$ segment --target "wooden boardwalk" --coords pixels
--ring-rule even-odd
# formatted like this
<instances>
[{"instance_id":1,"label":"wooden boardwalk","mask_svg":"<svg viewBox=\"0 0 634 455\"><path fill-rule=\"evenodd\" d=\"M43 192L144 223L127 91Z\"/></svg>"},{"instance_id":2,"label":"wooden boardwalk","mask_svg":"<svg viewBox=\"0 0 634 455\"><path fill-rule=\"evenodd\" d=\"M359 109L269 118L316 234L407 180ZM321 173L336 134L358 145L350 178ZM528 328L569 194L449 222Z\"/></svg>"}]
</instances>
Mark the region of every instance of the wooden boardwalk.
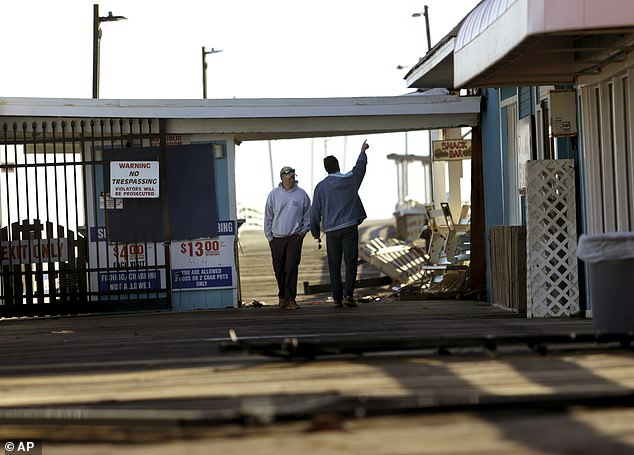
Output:
<instances>
[{"instance_id":1,"label":"wooden boardwalk","mask_svg":"<svg viewBox=\"0 0 634 455\"><path fill-rule=\"evenodd\" d=\"M591 321L578 319L528 320L480 302L380 302L362 303L355 309L337 309L325 304L303 303L298 311L288 312L272 307L215 310L180 313L148 313L0 321L0 437L5 438L33 437L47 441L44 453L171 453L297 453L301 450L316 453L540 453L554 451L560 453L629 453L634 450L633 427L634 354L616 344L551 344L545 356L519 344L501 345L494 351L470 344L441 353L435 349L408 350L407 345L414 340L438 341L447 338L458 340L574 334L581 337L592 334ZM371 352L366 355L323 355L314 360L294 362L237 351L222 351L221 347L231 342L231 330L240 343L303 342L342 343L384 340L389 352ZM394 350L394 342L403 343L400 352Z\"/></svg>"},{"instance_id":2,"label":"wooden boardwalk","mask_svg":"<svg viewBox=\"0 0 634 455\"><path fill-rule=\"evenodd\" d=\"M455 454L634 453L634 352L619 342L596 343L590 319L528 319L479 301L395 301L387 298L362 303L356 308L335 309L325 298L305 297L297 311L283 311L271 306L172 313L119 314L48 318L0 320L0 440L35 439L44 440L43 454L238 454ZM273 276L257 271L243 275L250 297L265 300L275 294ZM269 346L280 346L278 354L307 346L322 346L316 356L293 357L292 361L274 356ZM267 254L255 255L255 243L243 236L245 257L270 263ZM312 271L306 279L323 280L323 271ZM543 344L525 342L541 339Z\"/></svg>"}]
</instances>

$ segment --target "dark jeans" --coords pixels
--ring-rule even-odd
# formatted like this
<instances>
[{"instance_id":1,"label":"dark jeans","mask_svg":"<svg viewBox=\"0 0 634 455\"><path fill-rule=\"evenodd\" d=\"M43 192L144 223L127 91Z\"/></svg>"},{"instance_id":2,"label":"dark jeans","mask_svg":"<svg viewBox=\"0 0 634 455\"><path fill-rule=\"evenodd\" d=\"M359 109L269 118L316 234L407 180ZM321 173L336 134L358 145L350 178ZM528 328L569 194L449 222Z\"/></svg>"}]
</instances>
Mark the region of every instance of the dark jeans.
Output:
<instances>
[{"instance_id":1,"label":"dark jeans","mask_svg":"<svg viewBox=\"0 0 634 455\"><path fill-rule=\"evenodd\" d=\"M273 266L278 287L278 297L288 301L296 300L297 289L298 270L301 259L301 253L303 241L303 236L297 234L286 237L274 238L269 244L271 250Z\"/></svg>"},{"instance_id":2,"label":"dark jeans","mask_svg":"<svg viewBox=\"0 0 634 455\"><path fill-rule=\"evenodd\" d=\"M358 256L358 226L354 225L349 227L326 233L328 265L333 298L335 302L341 302L344 296L344 292L342 284L341 273L342 257L345 264L345 297L353 297L354 291L354 284L356 280Z\"/></svg>"}]
</instances>

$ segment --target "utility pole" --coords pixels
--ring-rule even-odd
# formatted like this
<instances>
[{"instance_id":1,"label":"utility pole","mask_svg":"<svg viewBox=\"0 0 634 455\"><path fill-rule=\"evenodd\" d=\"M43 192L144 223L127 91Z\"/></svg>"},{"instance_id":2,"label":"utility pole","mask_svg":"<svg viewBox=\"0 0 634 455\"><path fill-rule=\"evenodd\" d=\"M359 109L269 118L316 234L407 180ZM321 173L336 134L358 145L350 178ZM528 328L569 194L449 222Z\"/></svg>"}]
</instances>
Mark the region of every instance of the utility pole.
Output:
<instances>
[{"instance_id":1,"label":"utility pole","mask_svg":"<svg viewBox=\"0 0 634 455\"><path fill-rule=\"evenodd\" d=\"M429 20L428 7L426 4L424 7L424 13L426 28L426 34L428 47L428 51L431 50L431 46L430 27Z\"/></svg>"},{"instance_id":2,"label":"utility pole","mask_svg":"<svg viewBox=\"0 0 634 455\"><path fill-rule=\"evenodd\" d=\"M426 4L424 7L424 11L422 12L417 12L412 14L412 17L419 17L423 16L425 19L426 31L427 45L428 51L431 50L431 42L430 31L429 18L428 7Z\"/></svg>"},{"instance_id":3,"label":"utility pole","mask_svg":"<svg viewBox=\"0 0 634 455\"><path fill-rule=\"evenodd\" d=\"M208 52L204 46L202 48L202 60L203 94L203 99L207 99L207 77L206 73L207 67L206 56L210 54L219 53L223 50L217 50L213 48Z\"/></svg>"},{"instance_id":4,"label":"utility pole","mask_svg":"<svg viewBox=\"0 0 634 455\"><path fill-rule=\"evenodd\" d=\"M100 49L101 31L100 24L103 22L112 22L116 21L127 20L127 18L123 16L114 16L110 11L106 17L99 17L99 5L94 3L93 8L93 69L92 92L92 98L98 99L99 97L100 67Z\"/></svg>"}]
</instances>

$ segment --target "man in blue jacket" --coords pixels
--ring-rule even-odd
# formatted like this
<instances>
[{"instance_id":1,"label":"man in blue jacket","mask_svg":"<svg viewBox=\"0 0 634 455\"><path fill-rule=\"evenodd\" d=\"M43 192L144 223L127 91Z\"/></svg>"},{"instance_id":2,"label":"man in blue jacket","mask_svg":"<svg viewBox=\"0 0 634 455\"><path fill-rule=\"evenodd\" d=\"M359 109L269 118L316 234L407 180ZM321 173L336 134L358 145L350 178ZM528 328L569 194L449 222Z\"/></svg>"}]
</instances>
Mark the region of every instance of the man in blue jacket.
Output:
<instances>
[{"instance_id":1,"label":"man in blue jacket","mask_svg":"<svg viewBox=\"0 0 634 455\"><path fill-rule=\"evenodd\" d=\"M337 158L331 155L324 158L324 166L328 175L315 187L310 219L310 227L311 233L315 239L319 240L322 228L326 235L327 255L330 279L335 307L357 307L354 298L354 284L356 279L358 256L358 226L367 216L358 192L366 172L367 158L366 151L370 146L364 141L357 161L351 172L341 174ZM345 294L342 283L341 273L342 257L345 264Z\"/></svg>"}]
</instances>

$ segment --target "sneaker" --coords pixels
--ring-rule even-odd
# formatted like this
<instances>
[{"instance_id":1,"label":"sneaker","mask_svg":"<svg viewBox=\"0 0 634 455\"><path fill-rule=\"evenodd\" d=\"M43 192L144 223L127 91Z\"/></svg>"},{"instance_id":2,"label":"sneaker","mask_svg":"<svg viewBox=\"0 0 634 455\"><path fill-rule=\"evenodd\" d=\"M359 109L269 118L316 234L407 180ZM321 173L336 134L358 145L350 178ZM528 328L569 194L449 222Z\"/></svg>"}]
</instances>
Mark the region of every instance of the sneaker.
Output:
<instances>
[{"instance_id":1,"label":"sneaker","mask_svg":"<svg viewBox=\"0 0 634 455\"><path fill-rule=\"evenodd\" d=\"M299 307L295 300L288 301L285 308L289 310L295 310L299 309Z\"/></svg>"},{"instance_id":2,"label":"sneaker","mask_svg":"<svg viewBox=\"0 0 634 455\"><path fill-rule=\"evenodd\" d=\"M334 306L336 308L341 308L343 307L343 303L340 301L335 301Z\"/></svg>"},{"instance_id":3,"label":"sneaker","mask_svg":"<svg viewBox=\"0 0 634 455\"><path fill-rule=\"evenodd\" d=\"M345 300L344 304L345 306L350 308L355 307L357 307L353 297L346 297Z\"/></svg>"}]
</instances>

